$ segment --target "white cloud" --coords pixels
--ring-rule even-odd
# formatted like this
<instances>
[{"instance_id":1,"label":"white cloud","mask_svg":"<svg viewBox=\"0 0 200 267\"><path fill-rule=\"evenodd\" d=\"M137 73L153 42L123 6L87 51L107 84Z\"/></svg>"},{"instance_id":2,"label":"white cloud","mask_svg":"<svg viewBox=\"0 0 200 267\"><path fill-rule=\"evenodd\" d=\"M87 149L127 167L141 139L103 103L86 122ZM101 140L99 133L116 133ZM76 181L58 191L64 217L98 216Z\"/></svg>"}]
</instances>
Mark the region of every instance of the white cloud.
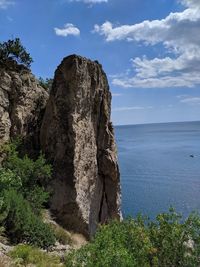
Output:
<instances>
[{"instance_id":1,"label":"white cloud","mask_svg":"<svg viewBox=\"0 0 200 267\"><path fill-rule=\"evenodd\" d=\"M200 6L200 4L199 0L180 0L180 2L184 5L188 7L193 7Z\"/></svg>"},{"instance_id":2,"label":"white cloud","mask_svg":"<svg viewBox=\"0 0 200 267\"><path fill-rule=\"evenodd\" d=\"M121 107L113 108L112 111L123 111L138 110L153 109L153 107L151 106L144 107L142 106L134 106L132 107Z\"/></svg>"},{"instance_id":3,"label":"white cloud","mask_svg":"<svg viewBox=\"0 0 200 267\"><path fill-rule=\"evenodd\" d=\"M56 34L56 35L66 37L70 35L77 36L81 35L80 34L80 30L72 24L71 23L67 23L67 25L66 23L62 29L58 28L54 28L54 30Z\"/></svg>"},{"instance_id":4,"label":"white cloud","mask_svg":"<svg viewBox=\"0 0 200 267\"><path fill-rule=\"evenodd\" d=\"M187 98L181 99L180 102L185 104L196 105L200 105L200 97L189 97Z\"/></svg>"},{"instance_id":5,"label":"white cloud","mask_svg":"<svg viewBox=\"0 0 200 267\"><path fill-rule=\"evenodd\" d=\"M14 5L14 2L9 0L0 0L0 9L5 9L9 7L10 5Z\"/></svg>"},{"instance_id":6,"label":"white cloud","mask_svg":"<svg viewBox=\"0 0 200 267\"><path fill-rule=\"evenodd\" d=\"M165 88L182 87L186 87L190 88L200 84L200 77L199 73L192 74L188 73L189 74L181 74L177 76L170 76L170 75L162 77L146 78L130 77L121 78L117 79L117 78L113 79L112 83L114 85L126 88ZM193 75L195 76L190 76Z\"/></svg>"},{"instance_id":7,"label":"white cloud","mask_svg":"<svg viewBox=\"0 0 200 267\"><path fill-rule=\"evenodd\" d=\"M118 97L123 95L119 93L118 93L112 93L113 98L114 97Z\"/></svg>"},{"instance_id":8,"label":"white cloud","mask_svg":"<svg viewBox=\"0 0 200 267\"><path fill-rule=\"evenodd\" d=\"M138 57L131 60L133 68L133 74L131 78L130 74L123 77L118 76L113 78L113 84L125 87L139 87L150 88L155 87L159 88L170 87L192 87L200 84L200 36L199 32L200 26L200 0L181 0L180 2L187 7L181 12L171 13L166 17L160 20L155 20L151 21L147 20L137 24L131 25L114 26L111 22L108 21L101 25L94 25L94 32L104 36L107 42L123 40L137 42L146 46L154 46L161 43L166 51L171 55L163 58L156 58L150 59L144 56L141 58Z\"/></svg>"}]
</instances>

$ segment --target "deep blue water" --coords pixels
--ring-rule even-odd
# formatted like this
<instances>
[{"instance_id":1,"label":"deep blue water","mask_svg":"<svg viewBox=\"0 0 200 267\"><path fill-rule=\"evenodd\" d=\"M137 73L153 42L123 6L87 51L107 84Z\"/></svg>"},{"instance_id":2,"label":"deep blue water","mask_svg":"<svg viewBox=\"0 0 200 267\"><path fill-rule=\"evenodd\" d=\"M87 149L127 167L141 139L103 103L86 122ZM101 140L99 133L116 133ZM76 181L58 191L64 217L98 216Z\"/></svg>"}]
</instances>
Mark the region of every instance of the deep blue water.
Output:
<instances>
[{"instance_id":1,"label":"deep blue water","mask_svg":"<svg viewBox=\"0 0 200 267\"><path fill-rule=\"evenodd\" d=\"M183 123L175 123L153 124L140 125L120 126L115 127L115 133L118 149L118 153L121 176L122 194L122 211L124 216L130 215L134 216L141 213L153 219L157 214L168 210L171 204L179 212L186 216L193 210L200 211L200 122L185 122ZM189 156L194 154L194 158Z\"/></svg>"}]
</instances>

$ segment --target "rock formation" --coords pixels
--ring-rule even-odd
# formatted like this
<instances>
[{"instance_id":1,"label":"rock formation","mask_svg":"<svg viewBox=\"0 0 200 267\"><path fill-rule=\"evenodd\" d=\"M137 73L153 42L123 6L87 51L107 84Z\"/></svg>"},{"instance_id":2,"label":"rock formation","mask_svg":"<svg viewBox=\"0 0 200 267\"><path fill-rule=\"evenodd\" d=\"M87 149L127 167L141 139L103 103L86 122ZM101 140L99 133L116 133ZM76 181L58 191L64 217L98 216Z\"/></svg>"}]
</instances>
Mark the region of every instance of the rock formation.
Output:
<instances>
[{"instance_id":1,"label":"rock formation","mask_svg":"<svg viewBox=\"0 0 200 267\"><path fill-rule=\"evenodd\" d=\"M41 125L41 122L48 97L48 94L43 87L40 86L38 82L28 69L22 66L16 64L15 69L10 70L0 69L0 144L5 142L13 138L20 137L24 139L26 150L30 152L30 150L34 151L39 150L39 133Z\"/></svg>"},{"instance_id":2,"label":"rock formation","mask_svg":"<svg viewBox=\"0 0 200 267\"><path fill-rule=\"evenodd\" d=\"M13 64L14 68L7 70L0 67L0 144L18 136L23 138L25 151L32 155L37 154L41 148L53 166L53 178L49 185L52 194L50 206L56 217L67 229L82 233L88 236L94 233L98 223L103 223L112 218L120 218L120 193L119 172L117 162L117 156L112 125L110 121L110 113L111 95L106 76L100 64L75 55L64 59L56 71L52 90L50 96L34 77L28 69L21 65Z\"/></svg>"},{"instance_id":3,"label":"rock formation","mask_svg":"<svg viewBox=\"0 0 200 267\"><path fill-rule=\"evenodd\" d=\"M40 138L41 146L46 155L53 165L54 172L53 176L53 180L50 186L53 189L51 201L51 208L54 213L60 222L69 229L81 232L86 235L92 235L95 231L98 223L102 223L106 222L111 218L120 218L120 191L119 174L116 149L113 133L113 129L110 119L110 113L111 95L106 76L98 62L94 62L78 56L73 55L64 59L56 71L52 89L45 113L42 125Z\"/></svg>"}]
</instances>

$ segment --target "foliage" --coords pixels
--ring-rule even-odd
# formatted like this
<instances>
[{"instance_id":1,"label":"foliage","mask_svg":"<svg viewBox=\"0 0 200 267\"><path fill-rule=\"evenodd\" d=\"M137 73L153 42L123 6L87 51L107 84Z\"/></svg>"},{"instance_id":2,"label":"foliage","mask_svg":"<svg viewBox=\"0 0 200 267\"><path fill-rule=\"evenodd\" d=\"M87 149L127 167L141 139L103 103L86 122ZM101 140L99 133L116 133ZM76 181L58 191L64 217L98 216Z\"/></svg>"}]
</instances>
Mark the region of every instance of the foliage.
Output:
<instances>
[{"instance_id":1,"label":"foliage","mask_svg":"<svg viewBox=\"0 0 200 267\"><path fill-rule=\"evenodd\" d=\"M19 152L17 150L18 145L19 147L19 142L14 142L12 143L4 146L4 150L7 155L3 165L4 168L9 169L15 172L22 180L22 187L25 188L32 188L38 183L42 184L46 184L51 176L51 173L52 169L50 165L45 163L47 162L46 161L43 154L40 154L40 155L36 161L34 161L31 159L26 155L22 157L19 156Z\"/></svg>"},{"instance_id":2,"label":"foliage","mask_svg":"<svg viewBox=\"0 0 200 267\"><path fill-rule=\"evenodd\" d=\"M4 191L4 190L8 190L12 188L18 190L22 187L22 182L20 177L15 173L12 170L8 169L0 168L0 188L1 192L0 193Z\"/></svg>"},{"instance_id":3,"label":"foliage","mask_svg":"<svg viewBox=\"0 0 200 267\"><path fill-rule=\"evenodd\" d=\"M6 42L0 43L0 62L6 65L6 63L9 59L14 60L18 63L22 64L29 68L33 60L30 55L31 54L27 53L25 48L22 44L19 38L14 38L16 39L9 40Z\"/></svg>"},{"instance_id":4,"label":"foliage","mask_svg":"<svg viewBox=\"0 0 200 267\"><path fill-rule=\"evenodd\" d=\"M85 266L90 267L94 266L98 267L167 267L171 266L178 267L195 267L200 265L200 217L196 214L191 215L183 222L183 218L172 209L170 209L169 213L165 213L158 215L155 222L152 222L140 216L136 219L127 219L121 222L114 221L107 225L101 226L92 242L79 250L71 253L66 257L66 267L81 267Z\"/></svg>"},{"instance_id":5,"label":"foliage","mask_svg":"<svg viewBox=\"0 0 200 267\"><path fill-rule=\"evenodd\" d=\"M159 266L188 266L186 267L198 266L200 262L200 217L196 214L192 214L182 223L182 215L178 214L171 208L169 214L161 214L157 216L157 223L153 223L149 224L150 234L153 245L157 248L157 255Z\"/></svg>"},{"instance_id":6,"label":"foliage","mask_svg":"<svg viewBox=\"0 0 200 267\"><path fill-rule=\"evenodd\" d=\"M26 266L30 264L31 264L37 267L51 267L62 266L58 257L50 255L36 248L26 245L18 245L10 252L10 256L18 263L18 266Z\"/></svg>"},{"instance_id":7,"label":"foliage","mask_svg":"<svg viewBox=\"0 0 200 267\"><path fill-rule=\"evenodd\" d=\"M26 155L20 158L17 148L19 146L19 142L13 143L5 145L3 149L2 149L6 155L5 159L3 163L3 167L0 171L0 184L1 185L0 195L3 189L8 189L10 188L15 189L22 194L24 198L28 200L34 211L39 214L45 203L47 202L49 195L44 189L48 182L51 176L52 169L50 165L46 163L45 157L41 154L36 161L31 159Z\"/></svg>"},{"instance_id":8,"label":"foliage","mask_svg":"<svg viewBox=\"0 0 200 267\"><path fill-rule=\"evenodd\" d=\"M50 92L52 87L53 81L53 79L52 78L48 78L44 79L41 77L40 76L39 81L40 86L41 86L49 92Z\"/></svg>"},{"instance_id":9,"label":"foliage","mask_svg":"<svg viewBox=\"0 0 200 267\"><path fill-rule=\"evenodd\" d=\"M4 214L1 224L5 227L7 233L9 233L9 237L12 242L15 243L25 242L39 247L46 248L52 246L55 242L54 234L49 226L42 222L41 218L34 214L28 201L24 199L22 195L13 190L4 192L4 202L0 210L0 214Z\"/></svg>"},{"instance_id":10,"label":"foliage","mask_svg":"<svg viewBox=\"0 0 200 267\"><path fill-rule=\"evenodd\" d=\"M135 267L141 266L145 267L150 266L146 263L148 263L148 255L150 255L152 248L149 238L145 229L139 222L132 220L120 222L114 221L107 225L101 226L95 237L93 241L78 251L73 253L67 257L66 262L66 266L69 267L74 266L78 267L85 266L90 267L94 266L99 267Z\"/></svg>"},{"instance_id":11,"label":"foliage","mask_svg":"<svg viewBox=\"0 0 200 267\"><path fill-rule=\"evenodd\" d=\"M5 233L5 228L2 226L0 226L0 243L5 243L3 244L7 243L7 239Z\"/></svg>"},{"instance_id":12,"label":"foliage","mask_svg":"<svg viewBox=\"0 0 200 267\"><path fill-rule=\"evenodd\" d=\"M44 190L43 187L37 186L36 186L30 191L26 191L26 195L25 193L26 198L29 202L31 207L35 214L40 215L45 203L47 203L47 202L49 198L49 193Z\"/></svg>"},{"instance_id":13,"label":"foliage","mask_svg":"<svg viewBox=\"0 0 200 267\"><path fill-rule=\"evenodd\" d=\"M51 166L47 164L45 159L42 153L35 162L26 155L20 158L17 148L19 144L17 143L8 144L1 148L1 152L3 151L5 158L3 165L0 169L0 226L4 227L8 236L12 242L16 243L20 242L24 242L44 248L51 246L55 243L55 238L52 229L42 221L41 214L42 209L49 197L49 193L44 190L44 188L48 181L51 175Z\"/></svg>"}]
</instances>

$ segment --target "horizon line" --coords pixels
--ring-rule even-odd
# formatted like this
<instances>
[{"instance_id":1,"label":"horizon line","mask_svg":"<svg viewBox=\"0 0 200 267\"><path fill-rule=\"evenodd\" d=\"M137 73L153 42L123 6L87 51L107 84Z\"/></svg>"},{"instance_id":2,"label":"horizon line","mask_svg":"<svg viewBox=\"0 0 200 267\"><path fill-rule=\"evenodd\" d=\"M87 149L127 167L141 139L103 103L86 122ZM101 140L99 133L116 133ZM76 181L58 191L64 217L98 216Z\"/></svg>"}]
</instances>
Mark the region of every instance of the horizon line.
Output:
<instances>
[{"instance_id":1,"label":"horizon line","mask_svg":"<svg viewBox=\"0 0 200 267\"><path fill-rule=\"evenodd\" d=\"M128 126L143 125L158 124L163 124L178 123L191 123L200 122L200 120L193 120L189 121L190 120L186 121L176 121L160 122L155 122L141 123L137 123L133 124L135 123L127 124L115 124L115 125L113 124L114 127L124 126Z\"/></svg>"}]
</instances>

